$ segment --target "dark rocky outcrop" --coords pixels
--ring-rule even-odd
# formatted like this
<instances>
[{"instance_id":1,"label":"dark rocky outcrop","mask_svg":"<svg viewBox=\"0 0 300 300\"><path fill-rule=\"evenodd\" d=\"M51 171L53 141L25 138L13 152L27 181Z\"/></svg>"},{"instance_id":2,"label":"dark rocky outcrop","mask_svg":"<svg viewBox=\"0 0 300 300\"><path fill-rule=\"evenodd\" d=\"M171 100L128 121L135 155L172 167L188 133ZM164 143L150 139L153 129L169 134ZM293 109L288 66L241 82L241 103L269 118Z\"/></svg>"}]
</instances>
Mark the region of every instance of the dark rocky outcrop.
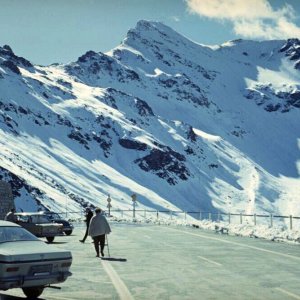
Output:
<instances>
[{"instance_id":1,"label":"dark rocky outcrop","mask_svg":"<svg viewBox=\"0 0 300 300\"><path fill-rule=\"evenodd\" d=\"M161 178L165 179L170 185L174 185L178 183L178 177L182 180L187 180L190 175L188 168L184 165L185 156L166 147L164 151L159 149L152 149L149 154L142 158L134 161L141 169L147 172L152 172Z\"/></svg>"},{"instance_id":2,"label":"dark rocky outcrop","mask_svg":"<svg viewBox=\"0 0 300 300\"><path fill-rule=\"evenodd\" d=\"M2 62L1 65L2 66L9 69L10 70L14 73L18 75L22 74L21 73L19 69L15 63L12 61L10 60L6 60Z\"/></svg>"},{"instance_id":3,"label":"dark rocky outcrop","mask_svg":"<svg viewBox=\"0 0 300 300\"><path fill-rule=\"evenodd\" d=\"M129 149L141 151L145 151L147 148L147 144L139 142L140 141L130 140L125 138L121 138L120 140L119 138L119 144L123 147L127 149Z\"/></svg>"},{"instance_id":4,"label":"dark rocky outcrop","mask_svg":"<svg viewBox=\"0 0 300 300\"><path fill-rule=\"evenodd\" d=\"M8 60L13 62L14 64L29 68L33 67L33 66L29 61L22 57L15 55L11 48L7 45L5 45L1 48L0 46L0 57L2 57Z\"/></svg>"}]
</instances>

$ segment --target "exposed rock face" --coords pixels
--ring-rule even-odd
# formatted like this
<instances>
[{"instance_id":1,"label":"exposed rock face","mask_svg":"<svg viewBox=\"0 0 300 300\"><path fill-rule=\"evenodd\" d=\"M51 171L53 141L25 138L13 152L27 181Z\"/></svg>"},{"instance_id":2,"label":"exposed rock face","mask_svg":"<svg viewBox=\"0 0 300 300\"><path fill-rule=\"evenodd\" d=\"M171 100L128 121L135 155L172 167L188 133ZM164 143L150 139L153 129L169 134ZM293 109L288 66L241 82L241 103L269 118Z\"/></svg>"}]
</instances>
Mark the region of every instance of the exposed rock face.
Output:
<instances>
[{"instance_id":1,"label":"exposed rock face","mask_svg":"<svg viewBox=\"0 0 300 300\"><path fill-rule=\"evenodd\" d=\"M16 56L13 52L11 48L7 45L6 45L1 48L0 46L0 56L3 60L4 59L8 60L17 65L29 68L34 66L29 62L29 61L22 57Z\"/></svg>"},{"instance_id":2,"label":"exposed rock face","mask_svg":"<svg viewBox=\"0 0 300 300\"><path fill-rule=\"evenodd\" d=\"M294 108L300 108L300 91L293 88L289 91L287 91L286 87L282 87L282 91L276 90L270 85L264 86L266 85L261 85L254 88L256 89L249 89L246 91L245 96L247 99L254 100L258 106L263 106L266 111L271 112L275 112L279 111L280 112L285 113L289 111Z\"/></svg>"},{"instance_id":3,"label":"exposed rock face","mask_svg":"<svg viewBox=\"0 0 300 300\"><path fill-rule=\"evenodd\" d=\"M186 161L185 156L170 149L167 148L162 150L156 149L152 149L149 154L140 159L135 160L135 163L143 170L147 172L152 172L162 178L166 180L170 185L174 185L178 182L178 178L182 180L188 180L190 173L184 163Z\"/></svg>"},{"instance_id":4,"label":"exposed rock face","mask_svg":"<svg viewBox=\"0 0 300 300\"><path fill-rule=\"evenodd\" d=\"M22 179L17 176L11 172L7 170L2 167L0 167L0 180L1 180L8 183L11 187L12 192L13 196L14 199L18 197L20 197L25 193L31 197L35 202L36 200L36 206L45 209L40 200L37 199L42 198L44 193L42 192L37 188L29 185Z\"/></svg>"},{"instance_id":5,"label":"exposed rock face","mask_svg":"<svg viewBox=\"0 0 300 300\"><path fill-rule=\"evenodd\" d=\"M295 69L299 69L300 67L300 43L299 39L288 39L286 43L280 50L280 52L284 52L287 57L289 57L290 60L295 61L295 65L294 63Z\"/></svg>"},{"instance_id":6,"label":"exposed rock face","mask_svg":"<svg viewBox=\"0 0 300 300\"><path fill-rule=\"evenodd\" d=\"M127 149L129 149L141 151L145 151L147 149L147 145L144 143L143 143L136 141L123 138L121 139L119 139L119 144L123 147Z\"/></svg>"}]
</instances>

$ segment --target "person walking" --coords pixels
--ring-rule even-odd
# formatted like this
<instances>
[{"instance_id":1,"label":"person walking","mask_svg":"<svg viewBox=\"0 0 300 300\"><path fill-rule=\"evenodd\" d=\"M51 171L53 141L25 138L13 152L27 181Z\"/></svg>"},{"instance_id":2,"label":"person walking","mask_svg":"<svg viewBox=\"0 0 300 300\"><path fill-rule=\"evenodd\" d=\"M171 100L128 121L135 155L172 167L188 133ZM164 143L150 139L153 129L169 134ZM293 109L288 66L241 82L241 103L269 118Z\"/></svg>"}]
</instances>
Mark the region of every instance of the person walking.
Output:
<instances>
[{"instance_id":1,"label":"person walking","mask_svg":"<svg viewBox=\"0 0 300 300\"><path fill-rule=\"evenodd\" d=\"M93 213L91 209L90 208L86 208L85 214L86 230L85 234L82 240L78 240L82 243L84 243L88 235L90 222L93 216Z\"/></svg>"},{"instance_id":2,"label":"person walking","mask_svg":"<svg viewBox=\"0 0 300 300\"><path fill-rule=\"evenodd\" d=\"M15 208L12 208L6 215L4 219L5 221L16 222L16 218L15 213L16 212Z\"/></svg>"},{"instance_id":3,"label":"person walking","mask_svg":"<svg viewBox=\"0 0 300 300\"><path fill-rule=\"evenodd\" d=\"M94 242L94 246L96 251L96 257L99 257L99 245L100 243L101 256L104 257L105 237L105 235L110 233L111 229L109 224L101 209L96 207L95 211L95 215L91 220L89 230L89 234L92 238Z\"/></svg>"}]
</instances>

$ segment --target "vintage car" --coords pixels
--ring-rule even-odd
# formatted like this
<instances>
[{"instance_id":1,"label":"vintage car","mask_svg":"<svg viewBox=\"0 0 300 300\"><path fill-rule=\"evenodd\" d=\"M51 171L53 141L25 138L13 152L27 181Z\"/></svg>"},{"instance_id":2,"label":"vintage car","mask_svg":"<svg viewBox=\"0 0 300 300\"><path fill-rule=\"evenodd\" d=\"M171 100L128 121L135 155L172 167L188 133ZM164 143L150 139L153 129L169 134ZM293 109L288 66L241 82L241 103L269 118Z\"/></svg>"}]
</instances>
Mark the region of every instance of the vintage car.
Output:
<instances>
[{"instance_id":1,"label":"vintage car","mask_svg":"<svg viewBox=\"0 0 300 300\"><path fill-rule=\"evenodd\" d=\"M38 237L45 237L49 243L54 241L55 236L63 235L63 225L61 224L51 222L43 213L44 212L24 212L20 213L15 213L15 215L16 223L23 227L27 230L33 234Z\"/></svg>"},{"instance_id":2,"label":"vintage car","mask_svg":"<svg viewBox=\"0 0 300 300\"><path fill-rule=\"evenodd\" d=\"M52 222L53 222L64 225L63 226L63 232L67 235L71 235L73 231L74 227L70 222L62 218L60 214L55 212L49 211L44 211L43 214Z\"/></svg>"},{"instance_id":3,"label":"vintage car","mask_svg":"<svg viewBox=\"0 0 300 300\"><path fill-rule=\"evenodd\" d=\"M6 221L0 221L0 290L6 290L14 288L21 288L26 296L30 298L35 298L41 295L45 287L58 283L64 282L72 274L69 269L72 263L72 256L71 252L58 249L52 245L48 245L20 226L14 223Z\"/></svg>"}]
</instances>

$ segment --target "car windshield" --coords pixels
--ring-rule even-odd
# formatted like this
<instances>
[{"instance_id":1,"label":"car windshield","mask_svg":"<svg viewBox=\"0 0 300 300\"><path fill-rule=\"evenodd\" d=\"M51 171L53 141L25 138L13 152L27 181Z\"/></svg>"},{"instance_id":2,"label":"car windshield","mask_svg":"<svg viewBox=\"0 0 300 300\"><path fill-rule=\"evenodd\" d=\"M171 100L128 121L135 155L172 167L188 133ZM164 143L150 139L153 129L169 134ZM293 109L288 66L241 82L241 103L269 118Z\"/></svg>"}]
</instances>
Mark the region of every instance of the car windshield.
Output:
<instances>
[{"instance_id":1,"label":"car windshield","mask_svg":"<svg viewBox=\"0 0 300 300\"><path fill-rule=\"evenodd\" d=\"M39 239L35 236L23 228L19 227L11 226L0 226L0 243L8 242L23 241L39 241Z\"/></svg>"}]
</instances>

